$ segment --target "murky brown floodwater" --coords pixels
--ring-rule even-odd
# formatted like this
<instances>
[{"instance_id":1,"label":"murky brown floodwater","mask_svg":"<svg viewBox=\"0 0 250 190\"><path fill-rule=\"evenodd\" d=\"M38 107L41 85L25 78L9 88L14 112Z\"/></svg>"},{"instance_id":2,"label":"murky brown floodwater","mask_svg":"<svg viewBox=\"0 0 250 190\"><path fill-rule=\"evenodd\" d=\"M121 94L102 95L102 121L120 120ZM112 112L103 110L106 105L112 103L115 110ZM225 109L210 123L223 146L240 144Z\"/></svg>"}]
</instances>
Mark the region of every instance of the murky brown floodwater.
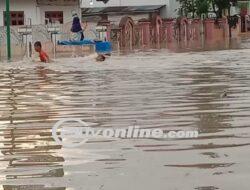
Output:
<instances>
[{"instance_id":1,"label":"murky brown floodwater","mask_svg":"<svg viewBox=\"0 0 250 190\"><path fill-rule=\"evenodd\" d=\"M165 50L142 52L137 52L127 55L115 55L103 63L96 63L91 59L82 58L74 59L62 59L55 63L46 65L21 62L13 63L0 63L0 116L0 189L7 190L126 190L218 190L249 190L250 164L249 158L250 154L250 53L249 49L219 51L179 53L172 53ZM153 139L135 140L118 139L102 141L94 141L77 148L62 148L53 141L51 134L51 126L61 118L77 117L91 123L97 123L99 127L127 127L135 123L146 128L161 128L165 130L199 130L201 134L198 139L158 140ZM227 97L222 97L223 91L227 91Z\"/></svg>"}]
</instances>

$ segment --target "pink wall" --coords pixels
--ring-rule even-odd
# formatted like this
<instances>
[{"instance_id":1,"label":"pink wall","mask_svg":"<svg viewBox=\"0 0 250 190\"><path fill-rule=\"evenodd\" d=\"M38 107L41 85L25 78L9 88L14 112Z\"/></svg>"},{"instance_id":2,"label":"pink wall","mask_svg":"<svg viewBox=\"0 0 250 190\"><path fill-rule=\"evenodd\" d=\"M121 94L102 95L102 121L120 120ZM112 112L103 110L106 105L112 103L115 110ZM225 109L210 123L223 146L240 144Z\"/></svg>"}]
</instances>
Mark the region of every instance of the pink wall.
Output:
<instances>
[{"instance_id":1,"label":"pink wall","mask_svg":"<svg viewBox=\"0 0 250 190\"><path fill-rule=\"evenodd\" d=\"M191 42L197 43L201 43L202 35L202 30L204 33L204 38L207 43L212 43L228 39L229 37L229 26L226 18L217 20L211 19L207 19L203 21L199 19L189 19L185 18L179 19L161 19L159 15L154 15L149 19L142 19L137 22L132 21L132 19L128 17L125 17L121 19L120 27L122 35L120 40L121 40L122 47L127 47L126 42L131 41L136 45L137 41L139 41L135 39L139 39L140 44L137 44L143 47L145 46L158 44L181 43L188 44ZM237 37L240 32L241 27L240 24L240 19L239 23L235 29L232 29L232 37ZM128 32L129 28L134 31ZM131 23L134 27L129 26ZM130 33L130 36L126 35Z\"/></svg>"}]
</instances>

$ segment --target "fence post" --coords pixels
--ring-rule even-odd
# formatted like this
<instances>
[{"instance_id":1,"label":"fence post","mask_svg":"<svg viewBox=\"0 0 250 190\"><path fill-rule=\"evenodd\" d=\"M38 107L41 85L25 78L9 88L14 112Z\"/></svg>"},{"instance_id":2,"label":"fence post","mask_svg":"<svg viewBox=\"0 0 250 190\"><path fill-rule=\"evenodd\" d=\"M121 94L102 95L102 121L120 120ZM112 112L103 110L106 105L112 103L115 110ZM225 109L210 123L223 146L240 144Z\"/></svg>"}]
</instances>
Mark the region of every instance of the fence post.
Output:
<instances>
[{"instance_id":1,"label":"fence post","mask_svg":"<svg viewBox=\"0 0 250 190\"><path fill-rule=\"evenodd\" d=\"M7 55L9 61L11 58L11 42L10 27L10 1L8 0L6 0L6 12L5 14L7 30L6 29L7 41Z\"/></svg>"},{"instance_id":2,"label":"fence post","mask_svg":"<svg viewBox=\"0 0 250 190\"><path fill-rule=\"evenodd\" d=\"M145 19L142 19L138 21L140 29L141 33L140 31L141 45L144 46L149 46L150 44L150 21Z\"/></svg>"}]
</instances>

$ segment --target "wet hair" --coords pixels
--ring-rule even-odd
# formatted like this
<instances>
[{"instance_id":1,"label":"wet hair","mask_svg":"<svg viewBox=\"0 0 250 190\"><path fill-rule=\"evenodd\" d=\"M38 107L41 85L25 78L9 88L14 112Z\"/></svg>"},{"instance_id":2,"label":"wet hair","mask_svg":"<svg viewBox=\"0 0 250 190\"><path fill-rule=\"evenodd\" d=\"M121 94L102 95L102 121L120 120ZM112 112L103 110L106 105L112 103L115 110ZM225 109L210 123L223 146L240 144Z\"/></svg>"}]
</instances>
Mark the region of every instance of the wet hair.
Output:
<instances>
[{"instance_id":1,"label":"wet hair","mask_svg":"<svg viewBox=\"0 0 250 190\"><path fill-rule=\"evenodd\" d=\"M34 44L35 47L38 47L42 48L42 45L40 41L36 41Z\"/></svg>"},{"instance_id":2,"label":"wet hair","mask_svg":"<svg viewBox=\"0 0 250 190\"><path fill-rule=\"evenodd\" d=\"M106 57L104 55L100 54L96 57L96 61L100 62L105 61Z\"/></svg>"}]
</instances>

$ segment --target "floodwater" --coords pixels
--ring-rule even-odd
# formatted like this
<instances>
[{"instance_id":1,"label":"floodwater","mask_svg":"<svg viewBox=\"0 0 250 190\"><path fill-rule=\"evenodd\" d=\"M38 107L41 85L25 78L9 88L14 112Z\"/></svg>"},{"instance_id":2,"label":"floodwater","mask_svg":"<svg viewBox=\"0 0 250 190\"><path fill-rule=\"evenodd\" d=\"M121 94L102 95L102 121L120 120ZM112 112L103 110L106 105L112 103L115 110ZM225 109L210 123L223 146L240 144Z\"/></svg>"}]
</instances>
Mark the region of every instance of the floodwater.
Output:
<instances>
[{"instance_id":1,"label":"floodwater","mask_svg":"<svg viewBox=\"0 0 250 190\"><path fill-rule=\"evenodd\" d=\"M250 124L250 49L237 49L233 50L176 53L166 50L136 51L130 54L115 54L104 63L95 63L92 58L58 59L56 63L50 64L33 64L23 61L12 63L1 63L0 68L0 170L0 190L153 190L249 190L250 181ZM198 138L182 139L113 139L93 140L81 146L73 148L62 147L55 142L51 134L51 128L61 118L71 118L79 118L86 122L92 123L101 128L121 128L130 126L135 124L144 128L160 128L167 131L172 130L198 130L200 134Z\"/></svg>"}]
</instances>

